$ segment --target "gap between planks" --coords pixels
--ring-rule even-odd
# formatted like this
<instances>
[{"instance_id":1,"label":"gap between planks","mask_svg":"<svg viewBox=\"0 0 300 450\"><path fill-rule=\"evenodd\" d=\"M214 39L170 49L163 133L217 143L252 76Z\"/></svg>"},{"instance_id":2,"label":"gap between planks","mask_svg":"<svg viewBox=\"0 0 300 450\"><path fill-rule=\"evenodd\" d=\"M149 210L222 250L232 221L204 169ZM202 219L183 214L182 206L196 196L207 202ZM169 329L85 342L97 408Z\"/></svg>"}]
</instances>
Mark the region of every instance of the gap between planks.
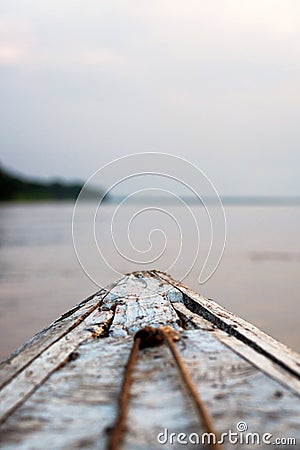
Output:
<instances>
[{"instance_id":1,"label":"gap between planks","mask_svg":"<svg viewBox=\"0 0 300 450\"><path fill-rule=\"evenodd\" d=\"M196 325L204 324L200 319L205 319L207 324L213 324L216 328L210 331L225 345L246 359L265 373L278 381L283 385L293 391L296 395L300 396L300 355L265 333L250 323L236 316L217 303L193 291L181 283L174 280L168 275L154 269L152 273L156 275L164 281L169 283L180 291L183 297L183 303L179 303L173 304L177 312L186 316Z\"/></svg>"}]
</instances>

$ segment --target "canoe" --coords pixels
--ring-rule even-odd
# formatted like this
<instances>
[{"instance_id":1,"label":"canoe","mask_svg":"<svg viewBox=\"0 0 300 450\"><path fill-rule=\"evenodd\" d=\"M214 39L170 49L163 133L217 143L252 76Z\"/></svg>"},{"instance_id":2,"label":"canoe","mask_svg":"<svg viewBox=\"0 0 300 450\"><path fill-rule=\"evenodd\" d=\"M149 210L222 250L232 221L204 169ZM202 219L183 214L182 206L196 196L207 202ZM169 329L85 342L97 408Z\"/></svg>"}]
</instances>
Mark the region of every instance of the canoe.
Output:
<instances>
[{"instance_id":1,"label":"canoe","mask_svg":"<svg viewBox=\"0 0 300 450\"><path fill-rule=\"evenodd\" d=\"M300 355L218 304L193 291L163 272L153 270L128 274L77 305L31 339L0 365L0 413L1 449L96 449L117 448L129 450L172 448L221 448L228 449L271 448L300 448ZM123 415L123 423L118 427L119 415ZM113 436L118 435L117 443L112 444Z\"/></svg>"}]
</instances>

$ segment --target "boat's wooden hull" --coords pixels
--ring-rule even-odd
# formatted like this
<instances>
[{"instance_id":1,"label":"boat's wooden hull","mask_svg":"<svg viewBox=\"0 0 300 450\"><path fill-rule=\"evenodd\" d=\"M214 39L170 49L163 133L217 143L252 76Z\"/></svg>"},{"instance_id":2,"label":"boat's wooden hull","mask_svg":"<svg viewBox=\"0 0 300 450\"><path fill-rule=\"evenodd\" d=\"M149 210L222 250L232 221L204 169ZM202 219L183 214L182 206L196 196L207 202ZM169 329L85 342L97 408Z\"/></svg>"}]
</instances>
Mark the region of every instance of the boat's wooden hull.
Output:
<instances>
[{"instance_id":1,"label":"boat's wooden hull","mask_svg":"<svg viewBox=\"0 0 300 450\"><path fill-rule=\"evenodd\" d=\"M117 402L125 365L132 346L134 333L145 326L170 325L181 333L176 346L219 432L237 432L238 421L247 424L249 433L272 433L271 443L277 438L295 438L299 444L274 448L300 448L300 356L248 323L230 313L214 302L205 298L160 272L151 271L130 274L75 307L33 338L2 364L0 374L1 449L104 449L117 412ZM128 450L166 448L197 448L194 444L185 445L176 443L178 433L201 433L205 431L199 422L181 381L172 356L166 346L142 349L134 372L126 431L122 447ZM259 447L244 444L234 445L225 439L224 448L270 448L262 443ZM166 435L168 429L168 443L164 446L156 440L160 432L162 441ZM169 444L170 433L176 433L173 446Z\"/></svg>"}]
</instances>

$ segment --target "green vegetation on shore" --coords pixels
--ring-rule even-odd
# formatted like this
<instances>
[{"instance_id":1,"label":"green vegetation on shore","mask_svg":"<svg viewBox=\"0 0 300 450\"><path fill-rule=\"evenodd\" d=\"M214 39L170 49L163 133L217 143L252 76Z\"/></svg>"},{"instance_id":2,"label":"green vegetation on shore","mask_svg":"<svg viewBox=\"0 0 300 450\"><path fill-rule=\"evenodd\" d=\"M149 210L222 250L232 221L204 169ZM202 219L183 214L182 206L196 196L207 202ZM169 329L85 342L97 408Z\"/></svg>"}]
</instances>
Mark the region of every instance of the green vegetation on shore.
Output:
<instances>
[{"instance_id":1,"label":"green vegetation on shore","mask_svg":"<svg viewBox=\"0 0 300 450\"><path fill-rule=\"evenodd\" d=\"M59 180L48 182L33 180L18 176L4 169L2 165L0 165L0 201L12 201L57 200L64 200L66 199L75 200L79 194L83 186L81 183L66 183ZM102 193L96 192L91 192L90 198L94 198L98 197Z\"/></svg>"}]
</instances>

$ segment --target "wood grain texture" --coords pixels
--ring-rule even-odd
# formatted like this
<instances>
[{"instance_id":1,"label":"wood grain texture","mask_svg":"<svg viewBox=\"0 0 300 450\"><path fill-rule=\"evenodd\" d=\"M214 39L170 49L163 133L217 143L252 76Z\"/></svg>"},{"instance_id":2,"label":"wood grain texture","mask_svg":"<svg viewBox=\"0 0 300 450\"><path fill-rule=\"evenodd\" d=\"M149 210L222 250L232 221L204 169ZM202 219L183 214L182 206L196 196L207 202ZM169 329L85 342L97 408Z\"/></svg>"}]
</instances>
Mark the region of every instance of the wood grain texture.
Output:
<instances>
[{"instance_id":1,"label":"wood grain texture","mask_svg":"<svg viewBox=\"0 0 300 450\"><path fill-rule=\"evenodd\" d=\"M44 449L82 448L99 449L105 448L107 437L106 429L112 424L116 413L116 406L122 374L133 340L130 336L123 338L109 338L92 340L84 343L77 350L78 356L52 375L2 426L2 448L37 449L42 442ZM224 346L213 336L202 330L186 330L177 346L205 403L211 414L219 432L236 431L237 422L243 419L248 425L249 431L259 433L270 432L276 437L292 436L299 439L300 402L290 392L286 392L274 381ZM192 406L180 382L177 369L167 348L163 347L143 350L134 375L127 429L123 448L128 450L161 448L156 436L166 428L171 432L200 433L206 432L197 421Z\"/></svg>"},{"instance_id":2,"label":"wood grain texture","mask_svg":"<svg viewBox=\"0 0 300 450\"><path fill-rule=\"evenodd\" d=\"M182 292L185 306L193 312L205 318L220 329L239 340L243 342L256 351L264 355L288 371L300 380L300 367L299 354L276 340L245 320L238 317L224 308L213 300L208 299L185 286L181 283L174 281L170 276L158 271L152 271L163 280L168 282Z\"/></svg>"},{"instance_id":3,"label":"wood grain texture","mask_svg":"<svg viewBox=\"0 0 300 450\"><path fill-rule=\"evenodd\" d=\"M290 389L295 394L300 398L300 382L297 377L294 376L287 371L280 365L276 364L273 360L258 352L240 340L211 324L209 321L187 309L183 303L174 303L173 305L177 313L181 316L188 318L191 324L195 325L196 328L200 328L208 331L229 348L244 358L259 369L279 382L286 388Z\"/></svg>"},{"instance_id":4,"label":"wood grain texture","mask_svg":"<svg viewBox=\"0 0 300 450\"><path fill-rule=\"evenodd\" d=\"M48 348L57 341L70 332L75 328L98 307L115 283L102 290L80 303L64 314L43 330L35 335L8 358L0 364L0 389L11 380L15 375L21 371ZM122 279L117 282L122 282L123 278Z\"/></svg>"},{"instance_id":5,"label":"wood grain texture","mask_svg":"<svg viewBox=\"0 0 300 450\"><path fill-rule=\"evenodd\" d=\"M168 292L170 288L170 284L161 281L158 277L147 276L147 273L139 272L127 276L126 283L119 284L111 290L109 299L114 294L115 315L110 330L110 335L114 337L123 337L129 334L134 334L140 329L146 326L157 327L161 325L169 325L174 327L174 329L180 329L179 325L180 320L172 305L168 296ZM108 308L112 306L109 303Z\"/></svg>"},{"instance_id":6,"label":"wood grain texture","mask_svg":"<svg viewBox=\"0 0 300 450\"><path fill-rule=\"evenodd\" d=\"M141 272L128 275L108 288L103 297L92 300L97 306L88 314L82 309L83 318L73 328L71 324L80 318L80 307L53 324L57 339L47 346L42 339L44 351L35 350L35 357L29 361L25 346L18 354L19 359L25 351L27 363L8 380L0 392L2 418L1 431L1 449L11 450L56 449L105 449L109 428L113 423L117 413L117 402L124 369L132 345L134 332L146 325L157 326L168 324L180 332L180 340L176 344L190 374L213 419L218 432L236 431L237 421L247 422L249 432L272 433L273 437L294 437L300 442L300 400L291 390L291 379L297 380L296 376L243 341L208 319L188 309L187 294L182 286L174 288L175 280L163 280L163 274ZM181 383L177 368L167 345L141 350L134 373L129 408L127 427L122 450L149 450L165 448L197 448L197 446L177 444L163 446L157 442L157 435L167 428L169 433L200 433L205 432ZM60 334L55 325L68 319L69 332ZM247 449L258 447L240 444L234 446L225 441L224 449ZM190 301L198 304L197 295L191 291ZM273 373L265 374L270 370L280 373L279 383ZM264 369L265 364L270 364L269 370ZM259 334L259 340L263 339L264 334ZM274 448L290 448L285 446Z\"/></svg>"}]
</instances>

